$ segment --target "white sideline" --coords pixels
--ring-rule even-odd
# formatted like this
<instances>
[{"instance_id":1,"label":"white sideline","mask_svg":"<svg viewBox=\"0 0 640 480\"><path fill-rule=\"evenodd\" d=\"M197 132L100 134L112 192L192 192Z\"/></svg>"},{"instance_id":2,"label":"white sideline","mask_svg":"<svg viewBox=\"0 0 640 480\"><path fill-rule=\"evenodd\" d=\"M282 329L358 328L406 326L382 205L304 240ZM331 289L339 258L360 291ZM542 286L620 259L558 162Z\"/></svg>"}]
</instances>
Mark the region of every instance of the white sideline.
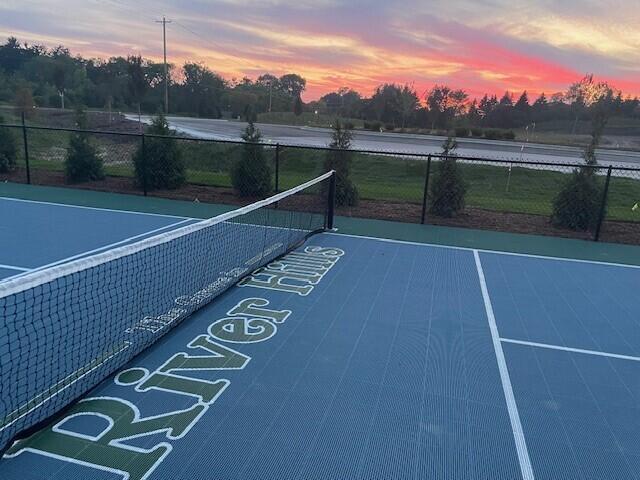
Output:
<instances>
[{"instance_id":1,"label":"white sideline","mask_svg":"<svg viewBox=\"0 0 640 480\"><path fill-rule=\"evenodd\" d=\"M190 221L192 219L187 219L157 228L128 238L87 251L47 264L31 269L26 269L25 272L14 277L24 277L27 273L32 272L41 271L54 266L74 260L78 258L85 257L101 251L113 248L120 245L128 243L139 238L154 234L160 232L160 231L169 229Z\"/></svg>"},{"instance_id":2,"label":"white sideline","mask_svg":"<svg viewBox=\"0 0 640 480\"><path fill-rule=\"evenodd\" d=\"M508 371L504 354L500 340L493 310L478 250L473 250L474 257L489 325L499 370L508 410L523 480L535 480L522 427Z\"/></svg>"},{"instance_id":3,"label":"white sideline","mask_svg":"<svg viewBox=\"0 0 640 480\"><path fill-rule=\"evenodd\" d=\"M2 264L0 264L0 268L14 270L24 272L28 272L32 270L33 269L28 268L20 267L12 265Z\"/></svg>"},{"instance_id":4,"label":"white sideline","mask_svg":"<svg viewBox=\"0 0 640 480\"><path fill-rule=\"evenodd\" d=\"M575 353L579 353L597 356L640 362L640 357L611 353L607 352L576 348L550 344L541 343L505 338L500 338L500 342L543 348Z\"/></svg>"},{"instance_id":5,"label":"white sideline","mask_svg":"<svg viewBox=\"0 0 640 480\"><path fill-rule=\"evenodd\" d=\"M162 217L169 218L188 219L188 217L177 216L173 215L153 213L142 212L126 210L122 210L98 207L94 207L61 203L13 198L0 196L0 201L12 201L16 202L49 205L71 208L93 210L134 215L138 215Z\"/></svg>"},{"instance_id":6,"label":"white sideline","mask_svg":"<svg viewBox=\"0 0 640 480\"><path fill-rule=\"evenodd\" d=\"M187 225L177 229L148 238L143 239L135 243L119 247L111 250L75 260L67 263L54 266L47 269L28 273L23 276L12 278L0 284L0 299L18 293L71 274L134 254L147 248L163 244L223 222L235 217L246 214L276 202L329 178L335 172L329 171L323 175L291 189L272 196L266 199L194 224Z\"/></svg>"},{"instance_id":7,"label":"white sideline","mask_svg":"<svg viewBox=\"0 0 640 480\"><path fill-rule=\"evenodd\" d=\"M626 264L594 260L589 260L531 254L505 251L499 250L479 249L470 247L464 247L430 243L392 239L377 237L361 235L341 233L338 231L333 232L324 232L325 235L334 235L380 241L382 242L403 244L465 251L471 252L476 251L483 253L524 257L548 260L553 260L580 263L619 267L635 269L640 269L640 265Z\"/></svg>"}]
</instances>

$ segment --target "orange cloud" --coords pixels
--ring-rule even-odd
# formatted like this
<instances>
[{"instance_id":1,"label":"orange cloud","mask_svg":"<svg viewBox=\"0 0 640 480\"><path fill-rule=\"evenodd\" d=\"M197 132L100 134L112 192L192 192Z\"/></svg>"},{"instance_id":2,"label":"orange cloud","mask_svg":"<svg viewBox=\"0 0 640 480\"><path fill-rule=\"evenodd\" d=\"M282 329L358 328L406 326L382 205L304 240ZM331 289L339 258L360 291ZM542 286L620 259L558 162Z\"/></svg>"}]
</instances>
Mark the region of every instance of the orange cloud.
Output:
<instances>
[{"instance_id":1,"label":"orange cloud","mask_svg":"<svg viewBox=\"0 0 640 480\"><path fill-rule=\"evenodd\" d=\"M445 83L457 88L464 88L472 95L528 90L530 94L561 91L589 71L630 94L640 94L640 37L634 22L640 20L639 13L615 12L615 23L606 19L613 14L601 9L589 16L571 8L569 3L547 8L527 1L496 0L489 5L479 5L475 2L434 0L427 6L414 0L405 0L401 8L391 0L373 0L365 5L337 0L310 1L276 0L213 0L206 2L187 0L176 7L148 0L126 3L119 0L69 0L63 12L44 0L24 0L18 5L0 5L0 34L52 46L61 43L82 55L105 57L139 53L155 61L161 61L161 39L159 26L153 22L164 13L175 22L168 27L170 61L178 66L187 61L200 61L227 78L255 77L265 72L280 74L295 72L307 78L306 101L343 86L349 86L367 95L383 82L410 83L421 93L436 83Z\"/></svg>"}]
</instances>

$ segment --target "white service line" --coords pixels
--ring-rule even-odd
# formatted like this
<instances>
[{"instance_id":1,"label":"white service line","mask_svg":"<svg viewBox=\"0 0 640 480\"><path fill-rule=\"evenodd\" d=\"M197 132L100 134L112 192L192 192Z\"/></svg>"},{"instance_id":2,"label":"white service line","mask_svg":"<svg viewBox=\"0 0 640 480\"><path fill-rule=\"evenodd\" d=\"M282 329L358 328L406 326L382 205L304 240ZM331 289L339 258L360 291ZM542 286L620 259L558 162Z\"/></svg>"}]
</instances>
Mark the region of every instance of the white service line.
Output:
<instances>
[{"instance_id":1,"label":"white service line","mask_svg":"<svg viewBox=\"0 0 640 480\"><path fill-rule=\"evenodd\" d=\"M14 270L18 271L27 272L31 270L30 268L19 267L17 266L4 264L0 264L0 268Z\"/></svg>"},{"instance_id":2,"label":"white service line","mask_svg":"<svg viewBox=\"0 0 640 480\"><path fill-rule=\"evenodd\" d=\"M326 232L322 234L329 235L334 235L380 241L389 243L393 243L440 248L465 251L477 251L481 253L504 255L549 260L554 260L567 262L593 264L599 265L628 268L636 269L640 269L640 265L618 263L594 260L589 260L550 256L495 250L481 249L440 244L436 244L424 242L409 241L385 238L361 235L340 233L337 229L333 229L336 231Z\"/></svg>"},{"instance_id":3,"label":"white service line","mask_svg":"<svg viewBox=\"0 0 640 480\"><path fill-rule=\"evenodd\" d=\"M534 480L534 476L528 451L512 387L504 354L501 343L489 294L478 250L473 250L474 257L489 325L501 379L506 401L521 471L523 480Z\"/></svg>"},{"instance_id":4,"label":"white service line","mask_svg":"<svg viewBox=\"0 0 640 480\"><path fill-rule=\"evenodd\" d=\"M599 356L640 362L640 357L626 355L578 348L568 347L557 345L525 341L507 338L500 338L501 342L521 345L555 350Z\"/></svg>"},{"instance_id":5,"label":"white service line","mask_svg":"<svg viewBox=\"0 0 640 480\"><path fill-rule=\"evenodd\" d=\"M38 204L80 209L84 209L126 214L171 218L182 219L190 219L189 217L143 212L96 207L50 202L25 199L21 199L8 197L0 197L0 201L12 201L17 202Z\"/></svg>"},{"instance_id":6,"label":"white service line","mask_svg":"<svg viewBox=\"0 0 640 480\"><path fill-rule=\"evenodd\" d=\"M117 242L105 245L92 250L83 252L54 262L31 269L26 269L25 273L30 272L39 271L86 256L124 244L131 242L140 238L160 232L164 230L170 229L191 221L191 219L187 219L157 228L153 230L147 231L137 235L126 238Z\"/></svg>"}]
</instances>

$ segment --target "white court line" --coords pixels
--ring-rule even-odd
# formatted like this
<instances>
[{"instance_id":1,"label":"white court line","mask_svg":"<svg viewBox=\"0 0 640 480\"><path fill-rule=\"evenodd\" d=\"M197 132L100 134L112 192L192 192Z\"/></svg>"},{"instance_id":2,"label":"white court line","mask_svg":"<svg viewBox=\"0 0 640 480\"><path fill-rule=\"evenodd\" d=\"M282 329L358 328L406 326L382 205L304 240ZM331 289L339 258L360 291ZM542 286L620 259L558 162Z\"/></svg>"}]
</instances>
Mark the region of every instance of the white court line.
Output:
<instances>
[{"instance_id":1,"label":"white court line","mask_svg":"<svg viewBox=\"0 0 640 480\"><path fill-rule=\"evenodd\" d=\"M2 264L0 264L0 268L13 270L25 272L31 271L31 269L29 268L20 267L12 265Z\"/></svg>"},{"instance_id":2,"label":"white court line","mask_svg":"<svg viewBox=\"0 0 640 480\"><path fill-rule=\"evenodd\" d=\"M548 344L505 338L500 338L500 342L543 348L592 355L627 360L640 362L640 357L611 353L607 352L568 347L558 345Z\"/></svg>"},{"instance_id":3,"label":"white court line","mask_svg":"<svg viewBox=\"0 0 640 480\"><path fill-rule=\"evenodd\" d=\"M338 232L325 232L322 234L330 235L334 235L372 240L380 241L389 243L393 243L440 248L473 252L476 251L483 253L526 257L531 258L562 261L578 263L594 264L601 265L636 269L640 269L640 265L626 264L593 260L576 259L572 258L548 256L504 251L500 250L493 250L437 244L409 241L384 238L362 235L346 234Z\"/></svg>"},{"instance_id":4,"label":"white court line","mask_svg":"<svg viewBox=\"0 0 640 480\"><path fill-rule=\"evenodd\" d=\"M147 231L137 235L126 238L117 242L105 245L89 251L82 252L78 254L32 269L25 269L24 274L15 275L8 278L13 278L32 272L42 270L86 256L124 244L131 242L145 236L154 234L164 230L172 228L191 221L191 219L187 219L160 227L153 230Z\"/></svg>"},{"instance_id":5,"label":"white court line","mask_svg":"<svg viewBox=\"0 0 640 480\"><path fill-rule=\"evenodd\" d=\"M495 352L510 419L513 435L515 442L523 480L535 480L522 427L503 351L487 286L478 250L473 250L474 256L486 312L490 329Z\"/></svg>"},{"instance_id":6,"label":"white court line","mask_svg":"<svg viewBox=\"0 0 640 480\"><path fill-rule=\"evenodd\" d=\"M40 201L7 197L0 196L0 200L47 205L57 206L62 207L82 209L102 211L127 214L170 218L187 219L192 219L188 217L163 214L152 213L123 210L77 205L52 202ZM198 220L197 218L192 220Z\"/></svg>"}]
</instances>

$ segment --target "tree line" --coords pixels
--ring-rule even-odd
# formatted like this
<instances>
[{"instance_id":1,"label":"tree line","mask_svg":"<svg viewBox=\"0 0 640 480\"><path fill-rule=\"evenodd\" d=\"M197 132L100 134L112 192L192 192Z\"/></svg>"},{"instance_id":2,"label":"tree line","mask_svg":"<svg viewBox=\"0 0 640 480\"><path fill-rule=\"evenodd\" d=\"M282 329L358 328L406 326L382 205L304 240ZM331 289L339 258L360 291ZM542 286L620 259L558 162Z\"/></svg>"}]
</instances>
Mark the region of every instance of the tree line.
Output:
<instances>
[{"instance_id":1,"label":"tree line","mask_svg":"<svg viewBox=\"0 0 640 480\"><path fill-rule=\"evenodd\" d=\"M501 96L487 94L478 99L472 97L464 90L438 84L420 94L412 86L390 83L379 85L369 98L346 86L323 96L318 100L304 104L300 98L306 87L306 80L295 72L278 77L267 72L254 80L249 78L227 80L203 64L188 61L180 67L171 64L169 86L170 112L217 119L223 115L255 120L258 114L266 112L293 112L299 116L305 111L364 121L364 126L373 130L403 128L442 130L458 129L458 136L481 135L480 128L508 129L524 127L534 122L564 122L575 133L580 123L589 122L593 114L592 107L584 97L581 85L598 83L590 75L568 87L566 91L540 95L534 99L525 91L516 95L507 91ZM137 56L88 59L73 55L63 46L48 49L41 45L29 45L11 37L0 48L0 101L24 106L59 107L75 108L80 107L141 111L154 114L163 110L164 80L162 65ZM640 100L612 88L610 116L640 119Z\"/></svg>"},{"instance_id":2,"label":"tree line","mask_svg":"<svg viewBox=\"0 0 640 480\"><path fill-rule=\"evenodd\" d=\"M0 101L23 107L36 106L43 107L86 108L138 111L155 114L163 110L164 82L163 65L138 56L112 57L108 59L86 59L80 56L73 56L67 48L60 46L50 49L40 45L23 44L11 36L0 48ZM226 80L201 63L187 62L179 68L170 64L169 92L170 112L204 117L219 118L225 112L235 117L253 118L257 113L271 111L292 111L301 106L300 96L306 87L305 79L294 73L277 76L265 74L254 80L247 78Z\"/></svg>"}]
</instances>

